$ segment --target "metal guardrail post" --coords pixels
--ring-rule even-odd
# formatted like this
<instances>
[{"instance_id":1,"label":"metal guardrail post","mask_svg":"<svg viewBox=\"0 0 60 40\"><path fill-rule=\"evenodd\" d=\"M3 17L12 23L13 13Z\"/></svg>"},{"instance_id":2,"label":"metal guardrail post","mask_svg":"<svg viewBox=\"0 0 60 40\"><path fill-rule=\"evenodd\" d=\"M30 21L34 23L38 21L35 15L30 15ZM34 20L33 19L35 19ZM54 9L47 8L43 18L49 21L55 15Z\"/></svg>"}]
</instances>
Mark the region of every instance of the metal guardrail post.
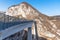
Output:
<instances>
[{"instance_id":1,"label":"metal guardrail post","mask_svg":"<svg viewBox=\"0 0 60 40\"><path fill-rule=\"evenodd\" d=\"M2 40L1 34L0 36L0 40Z\"/></svg>"},{"instance_id":2,"label":"metal guardrail post","mask_svg":"<svg viewBox=\"0 0 60 40\"><path fill-rule=\"evenodd\" d=\"M2 40L2 35L1 37L2 32L1 34L0 32L0 40Z\"/></svg>"},{"instance_id":3,"label":"metal guardrail post","mask_svg":"<svg viewBox=\"0 0 60 40\"><path fill-rule=\"evenodd\" d=\"M27 37L28 35L27 40L32 40L32 34L31 27L29 27L28 29L28 33Z\"/></svg>"}]
</instances>

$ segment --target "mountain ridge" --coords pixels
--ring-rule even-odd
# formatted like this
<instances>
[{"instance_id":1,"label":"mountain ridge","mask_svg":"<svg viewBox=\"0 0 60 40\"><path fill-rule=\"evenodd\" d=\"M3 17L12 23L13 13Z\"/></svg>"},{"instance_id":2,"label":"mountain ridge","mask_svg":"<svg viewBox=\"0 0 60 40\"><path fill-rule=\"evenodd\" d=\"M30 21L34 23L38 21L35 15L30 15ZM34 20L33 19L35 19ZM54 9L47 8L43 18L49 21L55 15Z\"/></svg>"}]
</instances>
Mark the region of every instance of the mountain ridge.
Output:
<instances>
[{"instance_id":1,"label":"mountain ridge","mask_svg":"<svg viewBox=\"0 0 60 40\"><path fill-rule=\"evenodd\" d=\"M28 20L32 20L36 21L37 25L37 29L38 31L37 32L39 37L43 37L47 39L48 40L60 40L60 33L59 35L60 31L60 26L59 28L60 25L59 24L60 22L57 20L53 18L55 17L51 17L43 14L37 10L29 4L25 2L22 2L21 4L14 6L12 6L9 8L8 9L6 12L6 16L7 15L19 18L21 19L22 18ZM36 35L34 33L34 27L32 27L32 34Z\"/></svg>"}]
</instances>

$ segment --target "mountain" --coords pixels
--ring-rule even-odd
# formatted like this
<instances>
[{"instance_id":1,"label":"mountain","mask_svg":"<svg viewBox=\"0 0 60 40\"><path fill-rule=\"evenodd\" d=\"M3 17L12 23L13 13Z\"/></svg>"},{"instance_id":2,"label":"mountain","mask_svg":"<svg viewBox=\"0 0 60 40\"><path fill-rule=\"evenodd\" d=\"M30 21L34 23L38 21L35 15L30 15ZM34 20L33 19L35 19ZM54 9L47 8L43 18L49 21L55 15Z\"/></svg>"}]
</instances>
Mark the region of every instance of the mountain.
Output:
<instances>
[{"instance_id":1,"label":"mountain","mask_svg":"<svg viewBox=\"0 0 60 40\"><path fill-rule=\"evenodd\" d=\"M55 15L57 16L52 16L50 17L56 20L60 20L60 15Z\"/></svg>"},{"instance_id":2,"label":"mountain","mask_svg":"<svg viewBox=\"0 0 60 40\"><path fill-rule=\"evenodd\" d=\"M14 5L8 8L8 9L5 14L11 16L16 17L22 19L20 18L28 20L32 20L36 21L37 25L37 29L38 37L42 37L47 39L48 40L60 40L60 24L59 26L60 22L60 21L56 19L55 18L55 17L48 16L43 14L29 4L25 2L23 2L20 4ZM32 27L32 34L35 35L34 32L34 27ZM38 39L40 40L40 38Z\"/></svg>"}]
</instances>

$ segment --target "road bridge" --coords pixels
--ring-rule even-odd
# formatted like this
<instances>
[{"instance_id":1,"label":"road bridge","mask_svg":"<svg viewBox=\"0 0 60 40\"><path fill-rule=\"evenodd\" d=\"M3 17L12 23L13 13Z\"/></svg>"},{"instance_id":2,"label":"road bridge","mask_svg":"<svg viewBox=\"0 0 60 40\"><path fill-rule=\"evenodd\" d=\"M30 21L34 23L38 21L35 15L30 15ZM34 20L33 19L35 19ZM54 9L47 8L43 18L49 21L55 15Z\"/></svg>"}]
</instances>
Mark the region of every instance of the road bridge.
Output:
<instances>
[{"instance_id":1,"label":"road bridge","mask_svg":"<svg viewBox=\"0 0 60 40\"><path fill-rule=\"evenodd\" d=\"M3 23L5 22L0 22L0 26L1 24L0 29L0 40L2 40L9 36L14 34L26 28L28 28L28 31L27 40L32 40L32 28L31 30L33 22L35 24L35 28L36 36L35 38L38 40L37 37L37 31L36 26L36 22L31 20L32 21L19 21L7 22Z\"/></svg>"}]
</instances>

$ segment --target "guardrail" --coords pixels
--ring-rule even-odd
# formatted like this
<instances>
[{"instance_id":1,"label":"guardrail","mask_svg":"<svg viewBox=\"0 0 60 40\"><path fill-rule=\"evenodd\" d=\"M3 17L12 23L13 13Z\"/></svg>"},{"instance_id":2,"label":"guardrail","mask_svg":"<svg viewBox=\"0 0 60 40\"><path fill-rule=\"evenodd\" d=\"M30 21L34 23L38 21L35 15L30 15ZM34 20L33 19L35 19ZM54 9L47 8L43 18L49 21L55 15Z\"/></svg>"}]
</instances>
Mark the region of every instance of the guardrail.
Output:
<instances>
[{"instance_id":1,"label":"guardrail","mask_svg":"<svg viewBox=\"0 0 60 40\"><path fill-rule=\"evenodd\" d=\"M37 32L36 23L35 21L21 21L23 22L19 21L17 21L13 22L3 23L5 24L4 27L5 28L0 31L0 40L2 40L7 37L20 31L26 28L28 28L28 33L27 40L32 40L32 31L31 30L33 22L35 25L36 38L36 40L38 40L37 36Z\"/></svg>"}]
</instances>

